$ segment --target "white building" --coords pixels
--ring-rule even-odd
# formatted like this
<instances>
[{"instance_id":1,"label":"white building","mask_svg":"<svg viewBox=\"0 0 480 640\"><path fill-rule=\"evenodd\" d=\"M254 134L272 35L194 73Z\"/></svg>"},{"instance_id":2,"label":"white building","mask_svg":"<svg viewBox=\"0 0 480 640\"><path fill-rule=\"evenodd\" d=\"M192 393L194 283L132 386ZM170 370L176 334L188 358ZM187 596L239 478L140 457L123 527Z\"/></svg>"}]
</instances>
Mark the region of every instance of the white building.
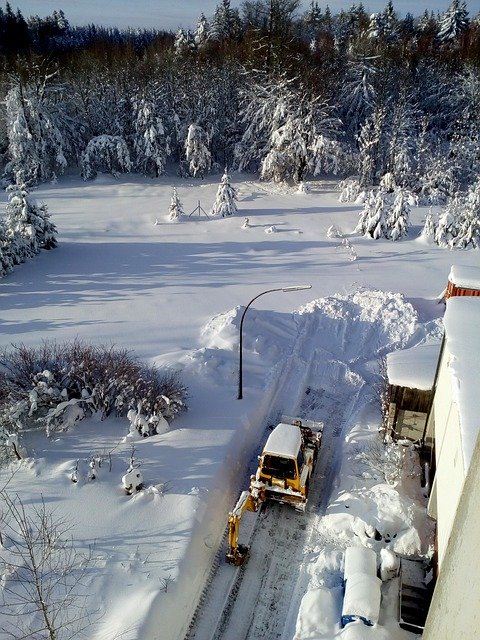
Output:
<instances>
[{"instance_id":1,"label":"white building","mask_svg":"<svg viewBox=\"0 0 480 640\"><path fill-rule=\"evenodd\" d=\"M433 405L427 426L428 433L434 438L436 471L429 503L429 512L437 521L437 534L438 572L437 581L423 636L424 640L451 640L456 637L465 640L476 640L480 635L480 557L478 553L478 535L480 524L480 394L480 297L475 293L469 294L465 290L480 291L480 269L469 268L468 273L461 269L453 267L448 281L463 289L459 293L451 285L444 319L445 335L437 372Z\"/></svg>"}]
</instances>

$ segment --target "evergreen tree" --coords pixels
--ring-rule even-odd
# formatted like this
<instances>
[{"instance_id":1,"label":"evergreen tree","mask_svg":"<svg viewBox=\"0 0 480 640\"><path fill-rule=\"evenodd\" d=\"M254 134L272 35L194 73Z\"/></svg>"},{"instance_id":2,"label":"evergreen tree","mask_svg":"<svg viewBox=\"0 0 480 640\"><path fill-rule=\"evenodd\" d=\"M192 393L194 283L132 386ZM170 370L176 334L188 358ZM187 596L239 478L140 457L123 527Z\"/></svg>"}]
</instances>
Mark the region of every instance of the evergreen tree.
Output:
<instances>
[{"instance_id":1,"label":"evergreen tree","mask_svg":"<svg viewBox=\"0 0 480 640\"><path fill-rule=\"evenodd\" d=\"M86 180L95 178L98 172L106 172L116 176L121 173L128 173L131 169L131 164L130 155L125 140L119 136L101 135L90 140L82 156L81 161L82 177Z\"/></svg>"},{"instance_id":2,"label":"evergreen tree","mask_svg":"<svg viewBox=\"0 0 480 640\"><path fill-rule=\"evenodd\" d=\"M183 206L179 198L176 187L173 188L169 210L169 220L172 221L178 220L184 213Z\"/></svg>"},{"instance_id":3,"label":"evergreen tree","mask_svg":"<svg viewBox=\"0 0 480 640\"><path fill-rule=\"evenodd\" d=\"M7 187L8 201L6 208L6 218L5 223L7 232L6 237L10 243L10 254L14 264L18 264L32 257L42 249L50 249L56 247L56 227L51 221L45 204L39 205L29 197L29 193L25 185L13 185Z\"/></svg>"},{"instance_id":4,"label":"evergreen tree","mask_svg":"<svg viewBox=\"0 0 480 640\"><path fill-rule=\"evenodd\" d=\"M339 101L342 109L341 114L342 119L345 124L347 133L352 140L356 139L367 118L371 116L376 103L376 92L374 86L374 79L377 71L373 63L376 57L370 58L363 56L362 58L348 62L346 75L343 87L339 97Z\"/></svg>"},{"instance_id":5,"label":"evergreen tree","mask_svg":"<svg viewBox=\"0 0 480 640\"><path fill-rule=\"evenodd\" d=\"M194 35L194 40L196 47L200 50L205 47L208 41L209 37L209 26L207 20L202 12L198 20L196 29Z\"/></svg>"},{"instance_id":6,"label":"evergreen tree","mask_svg":"<svg viewBox=\"0 0 480 640\"><path fill-rule=\"evenodd\" d=\"M424 225L422 232L422 236L428 240L433 239L435 235L435 223L431 209L427 213L425 220Z\"/></svg>"},{"instance_id":7,"label":"evergreen tree","mask_svg":"<svg viewBox=\"0 0 480 640\"><path fill-rule=\"evenodd\" d=\"M458 194L448 202L439 220L435 233L435 242L440 246L451 249L458 248L466 248L470 246L474 248L480 248L480 178L471 187L466 195Z\"/></svg>"},{"instance_id":8,"label":"evergreen tree","mask_svg":"<svg viewBox=\"0 0 480 640\"><path fill-rule=\"evenodd\" d=\"M230 8L230 0L222 0L216 7L213 18L211 22L210 36L213 40L222 41L233 40L237 38L240 33L240 20L238 10Z\"/></svg>"},{"instance_id":9,"label":"evergreen tree","mask_svg":"<svg viewBox=\"0 0 480 640\"><path fill-rule=\"evenodd\" d=\"M188 55L194 51L195 46L192 35L189 31L186 31L182 29L179 29L175 36L174 45L174 52L177 57L184 57Z\"/></svg>"},{"instance_id":10,"label":"evergreen tree","mask_svg":"<svg viewBox=\"0 0 480 640\"><path fill-rule=\"evenodd\" d=\"M438 36L439 40L443 43L451 43L457 40L461 34L465 31L469 23L467 10L465 1L456 0L452 0L451 4L440 20Z\"/></svg>"},{"instance_id":11,"label":"evergreen tree","mask_svg":"<svg viewBox=\"0 0 480 640\"><path fill-rule=\"evenodd\" d=\"M67 165L67 143L60 128L59 93L49 83L56 72L37 78L36 84L24 84L19 78L7 94L6 99L8 150L11 161L6 172L18 183L35 183L53 178L58 173L62 173Z\"/></svg>"},{"instance_id":12,"label":"evergreen tree","mask_svg":"<svg viewBox=\"0 0 480 640\"><path fill-rule=\"evenodd\" d=\"M359 180L361 187L369 187L374 185L377 180L379 175L383 173L385 155L384 134L386 111L383 107L377 107L361 128L358 138L359 153L360 155Z\"/></svg>"},{"instance_id":13,"label":"evergreen tree","mask_svg":"<svg viewBox=\"0 0 480 640\"><path fill-rule=\"evenodd\" d=\"M170 151L163 123L161 118L157 113L154 101L145 97L133 99L134 130L133 147L135 155L135 169L147 175L154 175L157 177L163 174L165 170L166 161Z\"/></svg>"},{"instance_id":14,"label":"evergreen tree","mask_svg":"<svg viewBox=\"0 0 480 640\"><path fill-rule=\"evenodd\" d=\"M451 199L439 217L438 223L435 230L434 241L440 246L446 248L453 248L456 239L458 235L458 220L461 214L461 209L462 205L461 200L458 196Z\"/></svg>"},{"instance_id":15,"label":"evergreen tree","mask_svg":"<svg viewBox=\"0 0 480 640\"><path fill-rule=\"evenodd\" d=\"M2 277L13 271L15 261L12 252L12 246L11 242L12 236L7 227L5 220L0 219L0 277Z\"/></svg>"},{"instance_id":16,"label":"evergreen tree","mask_svg":"<svg viewBox=\"0 0 480 640\"><path fill-rule=\"evenodd\" d=\"M235 201L237 198L237 192L230 182L230 177L226 168L222 178L222 179L217 191L216 198L211 210L211 214L215 216L227 217L235 214L238 210Z\"/></svg>"},{"instance_id":17,"label":"evergreen tree","mask_svg":"<svg viewBox=\"0 0 480 640\"><path fill-rule=\"evenodd\" d=\"M186 159L189 164L189 171L195 178L198 173L202 179L205 173L209 171L211 167L211 154L207 146L207 138L205 132L199 125L191 124L188 129L187 137L185 143L185 153Z\"/></svg>"},{"instance_id":18,"label":"evergreen tree","mask_svg":"<svg viewBox=\"0 0 480 640\"><path fill-rule=\"evenodd\" d=\"M387 222L387 237L395 241L408 235L408 230L410 226L410 207L407 193L400 187L396 187L394 193L393 202L389 214Z\"/></svg>"},{"instance_id":19,"label":"evergreen tree","mask_svg":"<svg viewBox=\"0 0 480 640\"><path fill-rule=\"evenodd\" d=\"M379 188L376 192L370 191L365 201L364 208L360 215L360 219L355 230L356 232L374 239L378 239L387 235L387 222L392 199L391 194Z\"/></svg>"}]
</instances>

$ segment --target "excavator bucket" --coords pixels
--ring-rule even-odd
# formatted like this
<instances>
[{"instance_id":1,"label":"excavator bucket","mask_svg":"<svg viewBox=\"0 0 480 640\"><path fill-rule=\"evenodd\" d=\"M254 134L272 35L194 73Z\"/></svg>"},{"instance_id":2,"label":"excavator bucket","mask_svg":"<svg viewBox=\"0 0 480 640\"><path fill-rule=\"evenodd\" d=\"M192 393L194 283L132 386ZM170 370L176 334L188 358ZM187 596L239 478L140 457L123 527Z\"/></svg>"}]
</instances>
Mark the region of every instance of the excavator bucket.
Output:
<instances>
[{"instance_id":1,"label":"excavator bucket","mask_svg":"<svg viewBox=\"0 0 480 640\"><path fill-rule=\"evenodd\" d=\"M239 545L234 549L229 549L226 555L226 562L235 566L241 566L245 561L248 555L249 547L245 545Z\"/></svg>"}]
</instances>

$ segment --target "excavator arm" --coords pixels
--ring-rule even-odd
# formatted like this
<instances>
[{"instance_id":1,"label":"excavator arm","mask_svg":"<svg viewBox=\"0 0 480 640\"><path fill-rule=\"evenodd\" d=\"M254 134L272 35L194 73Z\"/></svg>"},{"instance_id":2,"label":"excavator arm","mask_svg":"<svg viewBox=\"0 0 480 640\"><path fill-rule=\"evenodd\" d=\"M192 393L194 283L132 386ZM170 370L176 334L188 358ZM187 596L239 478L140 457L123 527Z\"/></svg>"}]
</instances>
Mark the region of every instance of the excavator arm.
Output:
<instances>
[{"instance_id":1,"label":"excavator arm","mask_svg":"<svg viewBox=\"0 0 480 640\"><path fill-rule=\"evenodd\" d=\"M226 556L226 561L231 564L238 566L242 565L246 558L248 551L248 547L238 543L239 535L240 523L243 513L246 511L256 512L265 500L265 485L261 482L257 481L253 475L249 489L242 492L238 501L233 510L229 513L228 522L228 550Z\"/></svg>"}]
</instances>

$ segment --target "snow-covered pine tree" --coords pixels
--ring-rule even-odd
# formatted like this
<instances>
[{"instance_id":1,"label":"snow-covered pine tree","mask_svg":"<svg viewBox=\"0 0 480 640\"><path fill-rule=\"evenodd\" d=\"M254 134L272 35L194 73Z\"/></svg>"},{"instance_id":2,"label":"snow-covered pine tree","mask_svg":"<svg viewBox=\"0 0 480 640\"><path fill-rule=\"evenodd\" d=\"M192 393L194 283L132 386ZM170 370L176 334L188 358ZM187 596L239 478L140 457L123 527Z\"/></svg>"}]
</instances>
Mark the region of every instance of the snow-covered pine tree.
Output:
<instances>
[{"instance_id":1,"label":"snow-covered pine tree","mask_svg":"<svg viewBox=\"0 0 480 640\"><path fill-rule=\"evenodd\" d=\"M208 41L209 37L209 26L205 16L203 13L201 13L198 20L196 29L194 35L194 42L198 50L200 50L205 47Z\"/></svg>"},{"instance_id":2,"label":"snow-covered pine tree","mask_svg":"<svg viewBox=\"0 0 480 640\"><path fill-rule=\"evenodd\" d=\"M68 162L65 157L67 144L59 127L58 115L59 92L50 99L56 89L48 84L55 74L46 74L42 79L38 79L34 85L27 85L18 80L7 94L5 101L6 106L9 164L5 171L14 182L32 184L52 178L54 174L62 174Z\"/></svg>"},{"instance_id":3,"label":"snow-covered pine tree","mask_svg":"<svg viewBox=\"0 0 480 640\"><path fill-rule=\"evenodd\" d=\"M435 223L433 215L431 208L427 214L425 220L423 229L421 234L425 239L430 240L434 239L435 233Z\"/></svg>"},{"instance_id":4,"label":"snow-covered pine tree","mask_svg":"<svg viewBox=\"0 0 480 640\"><path fill-rule=\"evenodd\" d=\"M186 31L182 29L179 29L175 36L174 45L174 51L176 57L183 57L188 55L194 51L195 46L192 35L189 31Z\"/></svg>"},{"instance_id":5,"label":"snow-covered pine tree","mask_svg":"<svg viewBox=\"0 0 480 640\"><path fill-rule=\"evenodd\" d=\"M480 248L480 178L478 178L475 184L470 187L464 202L463 213L459 228L459 232L454 246L461 248L465 248L469 246L476 248Z\"/></svg>"},{"instance_id":6,"label":"snow-covered pine tree","mask_svg":"<svg viewBox=\"0 0 480 640\"><path fill-rule=\"evenodd\" d=\"M262 84L255 84L246 92L242 120L248 125L236 151L239 169L253 168L260 161L261 178L278 182L294 179L297 183L304 180L309 169L317 173L321 170L335 170L338 164L342 165L340 147L333 139L340 123L332 114L328 105L317 96L312 95L300 82L281 78Z\"/></svg>"},{"instance_id":7,"label":"snow-covered pine tree","mask_svg":"<svg viewBox=\"0 0 480 640\"><path fill-rule=\"evenodd\" d=\"M171 221L178 220L184 213L183 206L178 195L176 187L173 187L170 205L169 208L169 220Z\"/></svg>"},{"instance_id":8,"label":"snow-covered pine tree","mask_svg":"<svg viewBox=\"0 0 480 640\"><path fill-rule=\"evenodd\" d=\"M451 43L457 40L461 34L468 26L468 12L466 6L466 2L463 0L452 0L452 1L446 12L442 16L439 25L438 39L443 43Z\"/></svg>"},{"instance_id":9,"label":"snow-covered pine tree","mask_svg":"<svg viewBox=\"0 0 480 640\"><path fill-rule=\"evenodd\" d=\"M13 270L15 262L12 254L11 235L8 231L5 220L0 219L0 277L5 276Z\"/></svg>"},{"instance_id":10,"label":"snow-covered pine tree","mask_svg":"<svg viewBox=\"0 0 480 640\"><path fill-rule=\"evenodd\" d=\"M480 248L480 179L471 187L466 195L459 194L448 203L439 221L436 231L435 238L435 242L443 247L464 249L470 246L474 248Z\"/></svg>"},{"instance_id":11,"label":"snow-covered pine tree","mask_svg":"<svg viewBox=\"0 0 480 640\"><path fill-rule=\"evenodd\" d=\"M230 5L230 0L222 0L216 7L213 18L211 22L210 37L215 40L220 41L225 41L236 38L239 34L241 29L241 23L237 9L232 9Z\"/></svg>"},{"instance_id":12,"label":"snow-covered pine tree","mask_svg":"<svg viewBox=\"0 0 480 640\"><path fill-rule=\"evenodd\" d=\"M25 185L14 185L7 186L8 202L6 208L6 214L5 223L7 232L6 237L10 244L10 255L14 264L18 264L30 258L42 249L50 249L56 246L56 227L51 221L45 204L39 205L29 197L29 193Z\"/></svg>"},{"instance_id":13,"label":"snow-covered pine tree","mask_svg":"<svg viewBox=\"0 0 480 640\"><path fill-rule=\"evenodd\" d=\"M146 175L153 175L157 177L163 174L165 170L166 161L170 151L162 120L157 111L156 106L152 100L145 97L138 98L136 97L132 100L134 123L134 128L133 147L135 155L135 166L136 170Z\"/></svg>"},{"instance_id":14,"label":"snow-covered pine tree","mask_svg":"<svg viewBox=\"0 0 480 640\"><path fill-rule=\"evenodd\" d=\"M202 179L205 173L209 171L211 167L211 154L207 146L207 137L204 130L199 125L191 124L188 129L187 137L185 143L185 153L186 159L189 164L189 171L195 178L198 173Z\"/></svg>"},{"instance_id":15,"label":"snow-covered pine tree","mask_svg":"<svg viewBox=\"0 0 480 640\"><path fill-rule=\"evenodd\" d=\"M226 168L222 178L222 179L217 191L216 199L211 210L211 214L215 216L227 217L235 214L238 210L235 201L237 198L237 192L230 182L230 177Z\"/></svg>"},{"instance_id":16,"label":"snow-covered pine tree","mask_svg":"<svg viewBox=\"0 0 480 640\"><path fill-rule=\"evenodd\" d=\"M131 169L131 163L130 156L127 145L124 139L119 136L102 135L91 139L88 144L81 158L81 169L84 180L92 179L100 172L111 173L114 177L121 173L128 173Z\"/></svg>"},{"instance_id":17,"label":"snow-covered pine tree","mask_svg":"<svg viewBox=\"0 0 480 640\"><path fill-rule=\"evenodd\" d=\"M400 187L396 187L394 191L392 204L388 214L387 223L386 236L395 241L408 235L408 230L410 226L410 207L408 199L409 194L407 194L405 190Z\"/></svg>"},{"instance_id":18,"label":"snow-covered pine tree","mask_svg":"<svg viewBox=\"0 0 480 640\"><path fill-rule=\"evenodd\" d=\"M388 226L388 221L393 200L392 194L382 189L375 191L371 191L368 195L365 201L364 208L360 215L360 219L355 230L357 232L375 239L382 237L389 237Z\"/></svg>"},{"instance_id":19,"label":"snow-covered pine tree","mask_svg":"<svg viewBox=\"0 0 480 640\"><path fill-rule=\"evenodd\" d=\"M347 72L343 87L339 97L339 102L342 110L341 117L343 122L345 122L347 134L352 140L356 139L367 118L372 114L376 101L376 93L373 85L373 81L377 71L373 63L374 58L370 59L363 56L360 60L348 61Z\"/></svg>"},{"instance_id":20,"label":"snow-covered pine tree","mask_svg":"<svg viewBox=\"0 0 480 640\"><path fill-rule=\"evenodd\" d=\"M435 230L434 242L442 248L453 248L455 242L459 232L459 224L458 224L463 204L461 197L458 195L449 200L445 208L439 217L438 223Z\"/></svg>"},{"instance_id":21,"label":"snow-covered pine tree","mask_svg":"<svg viewBox=\"0 0 480 640\"><path fill-rule=\"evenodd\" d=\"M385 155L384 130L386 115L385 107L377 107L361 128L358 138L359 156L359 182L362 187L370 187L374 185L379 175L382 175L385 161Z\"/></svg>"},{"instance_id":22,"label":"snow-covered pine tree","mask_svg":"<svg viewBox=\"0 0 480 640\"><path fill-rule=\"evenodd\" d=\"M412 188L416 179L417 159L418 155L417 148L421 123L421 113L417 106L410 101L405 94L401 92L388 119L386 130L388 141L386 166L393 176L397 185L404 187Z\"/></svg>"}]
</instances>

